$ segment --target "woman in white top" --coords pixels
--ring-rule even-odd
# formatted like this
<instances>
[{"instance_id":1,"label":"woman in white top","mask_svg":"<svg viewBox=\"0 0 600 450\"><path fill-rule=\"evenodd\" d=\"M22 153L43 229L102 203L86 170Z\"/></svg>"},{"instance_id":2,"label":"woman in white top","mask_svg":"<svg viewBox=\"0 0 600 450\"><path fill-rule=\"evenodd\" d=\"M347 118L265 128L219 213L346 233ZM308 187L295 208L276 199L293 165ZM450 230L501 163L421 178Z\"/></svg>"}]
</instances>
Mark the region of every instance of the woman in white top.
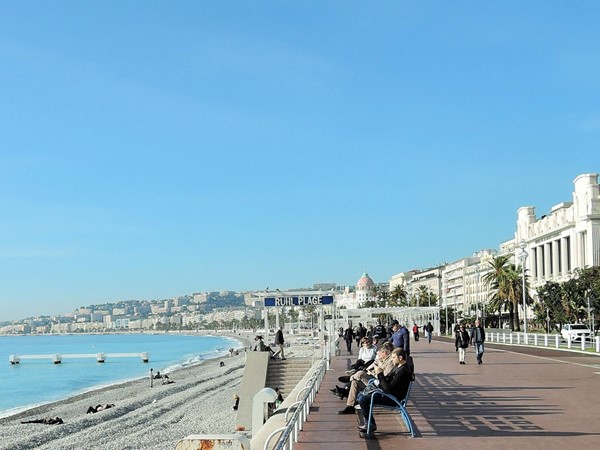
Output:
<instances>
[{"instance_id":1,"label":"woman in white top","mask_svg":"<svg viewBox=\"0 0 600 450\"><path fill-rule=\"evenodd\" d=\"M349 375L370 365L376 357L377 353L377 347L373 345L372 339L367 337L361 338L361 347L359 351L358 358L356 362L350 366L351 368L347 373Z\"/></svg>"}]
</instances>

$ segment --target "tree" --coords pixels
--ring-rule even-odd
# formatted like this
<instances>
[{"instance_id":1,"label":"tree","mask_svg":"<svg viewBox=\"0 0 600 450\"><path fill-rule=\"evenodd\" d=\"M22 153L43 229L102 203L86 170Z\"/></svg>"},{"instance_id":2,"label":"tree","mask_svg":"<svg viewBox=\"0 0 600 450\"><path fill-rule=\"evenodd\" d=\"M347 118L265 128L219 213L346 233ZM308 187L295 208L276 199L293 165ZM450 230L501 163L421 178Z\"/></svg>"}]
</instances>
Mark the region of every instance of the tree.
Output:
<instances>
[{"instance_id":1,"label":"tree","mask_svg":"<svg viewBox=\"0 0 600 450\"><path fill-rule=\"evenodd\" d=\"M406 306L407 304L407 298L408 294L404 286L399 284L394 287L390 294L389 299L389 305L393 307Z\"/></svg>"},{"instance_id":2,"label":"tree","mask_svg":"<svg viewBox=\"0 0 600 450\"><path fill-rule=\"evenodd\" d=\"M551 281L547 282L537 290L539 303L535 307L536 321L540 323L546 320L546 314L549 316L551 323L557 324L559 329L566 323L577 322L585 322L591 314L599 306L600 288L600 267L583 268L575 268L573 278L561 283ZM588 312L588 304L591 310Z\"/></svg>"},{"instance_id":3,"label":"tree","mask_svg":"<svg viewBox=\"0 0 600 450\"><path fill-rule=\"evenodd\" d=\"M430 288L424 285L419 285L418 288L416 296L417 305L415 306L429 306L430 304L431 294Z\"/></svg>"},{"instance_id":4,"label":"tree","mask_svg":"<svg viewBox=\"0 0 600 450\"><path fill-rule=\"evenodd\" d=\"M491 270L484 275L483 280L493 293L489 303L492 310L496 310L501 314L502 310L509 312L509 319L510 325L513 330L520 331L519 310L519 306L523 297L522 274L523 269L521 266L517 268L514 264L509 262L511 255L500 255L502 256L493 257L489 264ZM530 303L531 299L528 293L528 286L527 275L525 275L525 289L526 303Z\"/></svg>"},{"instance_id":5,"label":"tree","mask_svg":"<svg viewBox=\"0 0 600 450\"><path fill-rule=\"evenodd\" d=\"M389 291L385 290L378 286L374 286L371 290L371 293L373 298L374 306L379 307L385 307L386 305L389 294ZM370 304L372 302L364 302ZM366 307L372 307L370 306L363 306Z\"/></svg>"}]
</instances>

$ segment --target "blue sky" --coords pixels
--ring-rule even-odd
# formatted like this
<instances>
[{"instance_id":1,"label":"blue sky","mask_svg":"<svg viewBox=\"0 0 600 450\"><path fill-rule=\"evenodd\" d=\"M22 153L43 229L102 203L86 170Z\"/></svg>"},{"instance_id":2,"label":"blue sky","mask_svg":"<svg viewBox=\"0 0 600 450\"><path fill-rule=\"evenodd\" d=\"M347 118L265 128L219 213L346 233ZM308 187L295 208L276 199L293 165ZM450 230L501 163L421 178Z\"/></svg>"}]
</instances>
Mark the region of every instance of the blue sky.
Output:
<instances>
[{"instance_id":1,"label":"blue sky","mask_svg":"<svg viewBox=\"0 0 600 450\"><path fill-rule=\"evenodd\" d=\"M25 1L0 4L0 320L64 313L83 305L133 299L160 299L206 290L249 290L303 287L319 282L355 283L365 268L376 281L386 281L394 273L460 259L484 248L494 248L514 235L517 208L533 205L539 217L559 202L571 200L574 178L581 173L599 172L600 112L600 4L592 1L417 2L311 1L300 2L158 1Z\"/></svg>"}]
</instances>

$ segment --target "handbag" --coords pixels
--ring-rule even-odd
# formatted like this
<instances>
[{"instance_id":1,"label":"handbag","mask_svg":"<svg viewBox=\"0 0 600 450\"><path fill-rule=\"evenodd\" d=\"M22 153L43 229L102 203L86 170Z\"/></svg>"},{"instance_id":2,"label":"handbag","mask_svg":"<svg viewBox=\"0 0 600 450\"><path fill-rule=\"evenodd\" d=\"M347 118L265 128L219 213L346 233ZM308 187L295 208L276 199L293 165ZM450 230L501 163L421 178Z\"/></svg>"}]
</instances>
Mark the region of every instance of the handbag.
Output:
<instances>
[{"instance_id":1,"label":"handbag","mask_svg":"<svg viewBox=\"0 0 600 450\"><path fill-rule=\"evenodd\" d=\"M378 386L379 383L378 380L371 380L367 386L361 391L361 394L365 396L370 394L381 389Z\"/></svg>"}]
</instances>

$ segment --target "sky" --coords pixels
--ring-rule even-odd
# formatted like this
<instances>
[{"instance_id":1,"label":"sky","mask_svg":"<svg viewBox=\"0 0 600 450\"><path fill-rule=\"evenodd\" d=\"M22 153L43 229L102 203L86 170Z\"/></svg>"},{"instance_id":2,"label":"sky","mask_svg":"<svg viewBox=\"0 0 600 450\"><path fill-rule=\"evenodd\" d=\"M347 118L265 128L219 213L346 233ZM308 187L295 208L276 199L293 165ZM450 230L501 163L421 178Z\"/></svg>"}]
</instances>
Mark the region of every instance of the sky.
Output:
<instances>
[{"instance_id":1,"label":"sky","mask_svg":"<svg viewBox=\"0 0 600 450\"><path fill-rule=\"evenodd\" d=\"M324 281L353 286L365 270L379 283L397 273L459 260L483 249L495 249L515 234L517 208L534 205L538 218L560 202L572 200L573 181L579 174L600 172L600 3L592 1L416 1L201 1L100 1L0 1L0 321L67 313L81 306L126 300L153 300L206 291L305 288Z\"/></svg>"}]
</instances>

